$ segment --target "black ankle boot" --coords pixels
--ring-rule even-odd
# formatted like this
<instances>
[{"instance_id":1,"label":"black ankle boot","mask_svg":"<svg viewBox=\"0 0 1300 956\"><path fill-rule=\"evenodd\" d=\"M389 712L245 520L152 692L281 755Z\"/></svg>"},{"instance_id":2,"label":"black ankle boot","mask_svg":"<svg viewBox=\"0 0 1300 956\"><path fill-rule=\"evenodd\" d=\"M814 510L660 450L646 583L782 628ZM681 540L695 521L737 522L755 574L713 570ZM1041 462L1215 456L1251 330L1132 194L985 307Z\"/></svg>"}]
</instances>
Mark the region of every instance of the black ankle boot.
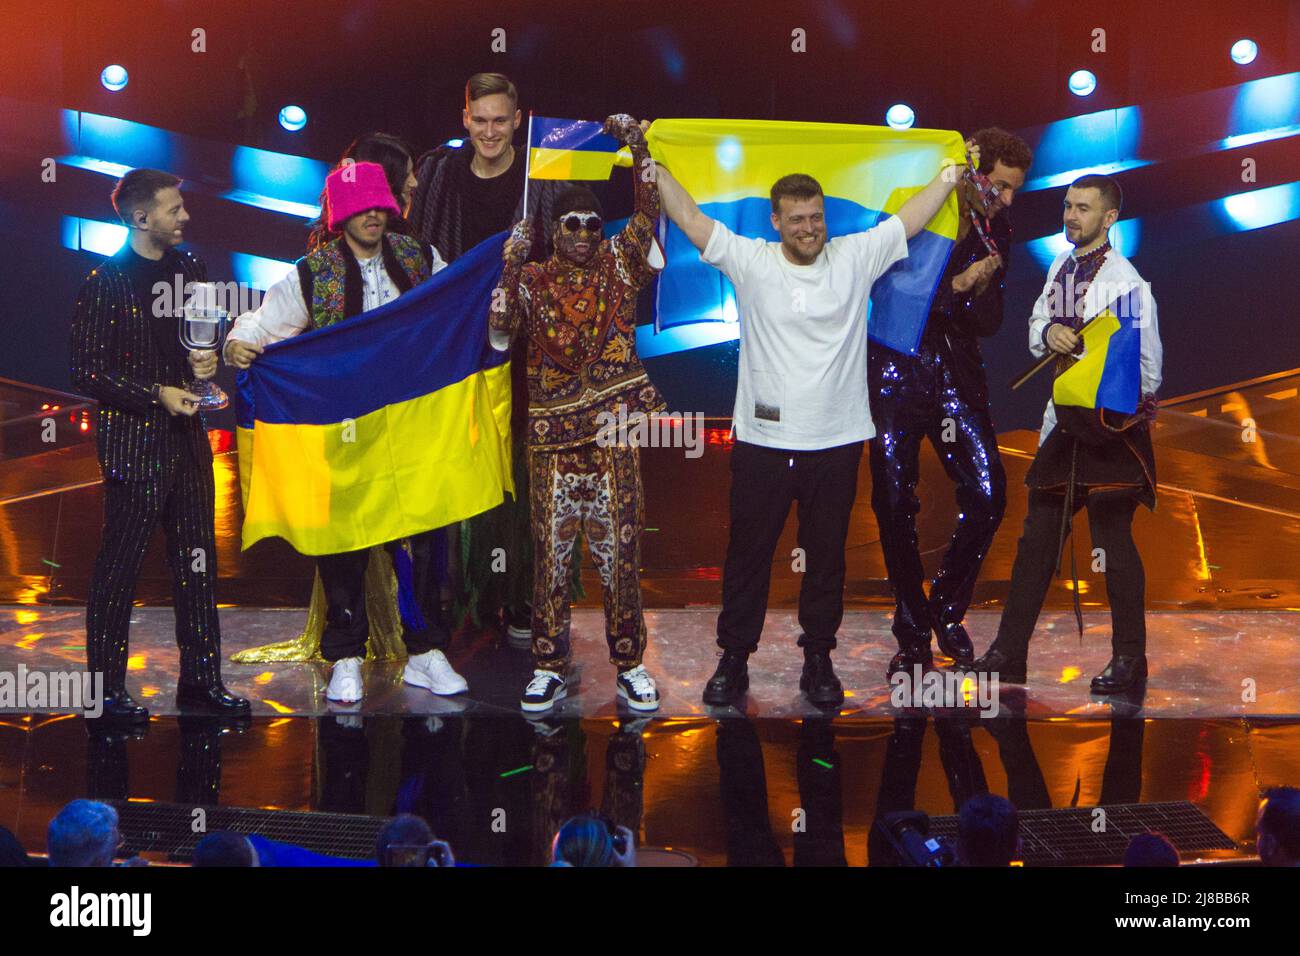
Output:
<instances>
[{"instance_id":1,"label":"black ankle boot","mask_svg":"<svg viewBox=\"0 0 1300 956\"><path fill-rule=\"evenodd\" d=\"M208 687L197 684L178 683L176 700L179 708L186 711L199 711L215 715L243 715L251 713L249 700L231 694L221 683Z\"/></svg>"},{"instance_id":2,"label":"black ankle boot","mask_svg":"<svg viewBox=\"0 0 1300 956\"><path fill-rule=\"evenodd\" d=\"M934 664L928 634L923 639L899 640L899 650L893 657L888 665L886 675L887 679L899 672L911 672L915 665L920 664L924 670L931 668Z\"/></svg>"},{"instance_id":3,"label":"black ankle boot","mask_svg":"<svg viewBox=\"0 0 1300 956\"><path fill-rule=\"evenodd\" d=\"M747 668L748 653L742 650L725 650L712 677L707 681L703 696L704 703L713 706L733 706L738 703L749 687L749 679Z\"/></svg>"},{"instance_id":4,"label":"black ankle boot","mask_svg":"<svg viewBox=\"0 0 1300 956\"><path fill-rule=\"evenodd\" d=\"M958 666L969 667L975 658L973 644L962 623L958 622L935 624L935 632L939 649L944 654L953 659Z\"/></svg>"},{"instance_id":5,"label":"black ankle boot","mask_svg":"<svg viewBox=\"0 0 1300 956\"><path fill-rule=\"evenodd\" d=\"M814 705L823 708L839 707L843 702L844 694L841 682L834 672L829 651L805 651L805 660L800 682L800 688Z\"/></svg>"},{"instance_id":6,"label":"black ankle boot","mask_svg":"<svg viewBox=\"0 0 1300 956\"><path fill-rule=\"evenodd\" d=\"M1115 655L1101 673L1091 680L1091 693L1101 695L1117 694L1143 684L1147 677L1147 662L1145 656L1133 655Z\"/></svg>"},{"instance_id":7,"label":"black ankle boot","mask_svg":"<svg viewBox=\"0 0 1300 956\"><path fill-rule=\"evenodd\" d=\"M1025 684L1027 677L1027 660L1023 657L1018 658L1007 652L998 648L996 642L989 650L970 665L970 669L976 673L997 674L1000 683L1008 683Z\"/></svg>"},{"instance_id":8,"label":"black ankle boot","mask_svg":"<svg viewBox=\"0 0 1300 956\"><path fill-rule=\"evenodd\" d=\"M147 708L135 701L124 687L110 691L106 691L103 702L102 718L115 722L136 723L146 722L150 716Z\"/></svg>"}]
</instances>

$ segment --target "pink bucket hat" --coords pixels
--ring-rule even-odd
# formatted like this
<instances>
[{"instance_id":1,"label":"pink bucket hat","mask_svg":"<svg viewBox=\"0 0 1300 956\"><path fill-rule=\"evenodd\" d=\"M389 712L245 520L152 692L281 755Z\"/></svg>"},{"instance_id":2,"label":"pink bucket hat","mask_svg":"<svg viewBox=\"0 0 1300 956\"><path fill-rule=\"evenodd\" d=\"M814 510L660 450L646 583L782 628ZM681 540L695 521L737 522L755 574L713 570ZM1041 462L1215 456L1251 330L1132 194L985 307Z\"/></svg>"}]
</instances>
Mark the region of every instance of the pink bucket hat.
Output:
<instances>
[{"instance_id":1,"label":"pink bucket hat","mask_svg":"<svg viewBox=\"0 0 1300 956\"><path fill-rule=\"evenodd\" d=\"M400 215L401 211L393 196L383 169L379 164L370 161L344 164L329 174L326 181L327 226L330 231L340 230L348 218L371 209L384 209L392 215Z\"/></svg>"}]
</instances>

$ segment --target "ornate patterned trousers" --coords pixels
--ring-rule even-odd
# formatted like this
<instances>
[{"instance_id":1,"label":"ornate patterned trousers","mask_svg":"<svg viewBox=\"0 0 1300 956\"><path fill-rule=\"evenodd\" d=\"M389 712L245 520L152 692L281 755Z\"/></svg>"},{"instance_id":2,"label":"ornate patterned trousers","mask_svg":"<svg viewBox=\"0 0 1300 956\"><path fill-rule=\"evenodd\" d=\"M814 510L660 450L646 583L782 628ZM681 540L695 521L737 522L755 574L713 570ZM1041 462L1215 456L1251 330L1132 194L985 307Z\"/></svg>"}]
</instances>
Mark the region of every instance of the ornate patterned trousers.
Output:
<instances>
[{"instance_id":1,"label":"ornate patterned trousers","mask_svg":"<svg viewBox=\"0 0 1300 956\"><path fill-rule=\"evenodd\" d=\"M643 524L642 490L638 450L632 447L600 447L593 442L565 451L529 448L531 519L534 550L533 653L537 667L562 672L570 660L570 571L576 538L581 530L600 577L603 589L607 639L611 663L622 670L640 664L647 639L639 586L640 535Z\"/></svg>"}]
</instances>

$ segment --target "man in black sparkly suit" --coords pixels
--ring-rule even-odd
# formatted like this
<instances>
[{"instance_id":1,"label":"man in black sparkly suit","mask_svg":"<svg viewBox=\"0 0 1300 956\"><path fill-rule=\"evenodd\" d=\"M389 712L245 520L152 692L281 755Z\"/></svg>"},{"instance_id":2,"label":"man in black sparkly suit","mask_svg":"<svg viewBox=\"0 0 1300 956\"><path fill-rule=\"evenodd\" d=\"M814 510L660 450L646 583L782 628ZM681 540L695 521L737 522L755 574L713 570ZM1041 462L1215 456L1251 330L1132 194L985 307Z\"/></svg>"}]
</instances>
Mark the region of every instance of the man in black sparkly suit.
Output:
<instances>
[{"instance_id":1,"label":"man in black sparkly suit","mask_svg":"<svg viewBox=\"0 0 1300 956\"><path fill-rule=\"evenodd\" d=\"M888 674L932 664L931 633L936 634L940 650L962 666L973 662L973 646L962 623L983 560L1001 520L1006 503L1006 481L989 412L987 383L978 339L996 334L1003 321L1003 285L1009 261L1011 232L1005 212L1024 182L1033 154L1021 138L995 127L975 132L986 193L967 181L958 188L960 218L957 239L935 295L917 355L908 355L874 343L869 352L870 401L878 433L870 443L873 508L880 528L881 544L896 605L892 630L900 648L888 666ZM958 523L927 595L916 530L916 515L921 507L916 495L921 447L928 439L948 476L956 484Z\"/></svg>"},{"instance_id":2,"label":"man in black sparkly suit","mask_svg":"<svg viewBox=\"0 0 1300 956\"><path fill-rule=\"evenodd\" d=\"M129 242L89 274L78 296L71 333L71 376L75 388L99 402L96 429L104 492L104 529L89 588L87 615L87 658L90 671L104 674L104 716L134 721L147 720L148 711L130 697L125 685L130 617L137 577L156 525L164 525L167 559L172 571L176 634L182 662L176 702L183 709L225 714L247 714L249 701L231 695L221 683L219 626L214 589L217 577L212 456L194 394L185 390L187 356L178 339L177 302L155 310L158 291L207 280L205 266L192 253L178 249L188 219L177 177L157 170L135 169L120 179L112 195L114 207L129 231ZM187 358L196 378L215 375L216 353L193 353Z\"/></svg>"}]
</instances>

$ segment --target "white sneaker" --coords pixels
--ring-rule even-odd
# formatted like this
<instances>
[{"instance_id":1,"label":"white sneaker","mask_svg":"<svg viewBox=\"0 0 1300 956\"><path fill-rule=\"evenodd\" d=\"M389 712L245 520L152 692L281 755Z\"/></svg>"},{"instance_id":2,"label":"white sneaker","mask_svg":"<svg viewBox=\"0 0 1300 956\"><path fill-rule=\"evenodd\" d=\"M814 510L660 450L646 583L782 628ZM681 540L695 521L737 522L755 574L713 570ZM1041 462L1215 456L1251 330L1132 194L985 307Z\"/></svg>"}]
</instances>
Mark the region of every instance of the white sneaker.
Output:
<instances>
[{"instance_id":1,"label":"white sneaker","mask_svg":"<svg viewBox=\"0 0 1300 956\"><path fill-rule=\"evenodd\" d=\"M438 695L452 695L464 692L468 689L467 681L455 671L441 650L435 649L408 657L403 676L404 683L425 688Z\"/></svg>"},{"instance_id":2,"label":"white sneaker","mask_svg":"<svg viewBox=\"0 0 1300 956\"><path fill-rule=\"evenodd\" d=\"M633 668L619 672L616 679L617 695L625 700L630 708L641 711L651 711L659 708L660 700L655 682L641 664Z\"/></svg>"},{"instance_id":3,"label":"white sneaker","mask_svg":"<svg viewBox=\"0 0 1300 956\"><path fill-rule=\"evenodd\" d=\"M330 681L325 693L329 700L345 703L355 703L360 701L363 695L363 684L360 669L362 657L350 657L338 660L333 667Z\"/></svg>"},{"instance_id":4,"label":"white sneaker","mask_svg":"<svg viewBox=\"0 0 1300 956\"><path fill-rule=\"evenodd\" d=\"M566 679L559 673L538 668L534 670L534 674L526 688L521 701L521 709L529 714L550 710L555 703L566 697Z\"/></svg>"}]
</instances>

